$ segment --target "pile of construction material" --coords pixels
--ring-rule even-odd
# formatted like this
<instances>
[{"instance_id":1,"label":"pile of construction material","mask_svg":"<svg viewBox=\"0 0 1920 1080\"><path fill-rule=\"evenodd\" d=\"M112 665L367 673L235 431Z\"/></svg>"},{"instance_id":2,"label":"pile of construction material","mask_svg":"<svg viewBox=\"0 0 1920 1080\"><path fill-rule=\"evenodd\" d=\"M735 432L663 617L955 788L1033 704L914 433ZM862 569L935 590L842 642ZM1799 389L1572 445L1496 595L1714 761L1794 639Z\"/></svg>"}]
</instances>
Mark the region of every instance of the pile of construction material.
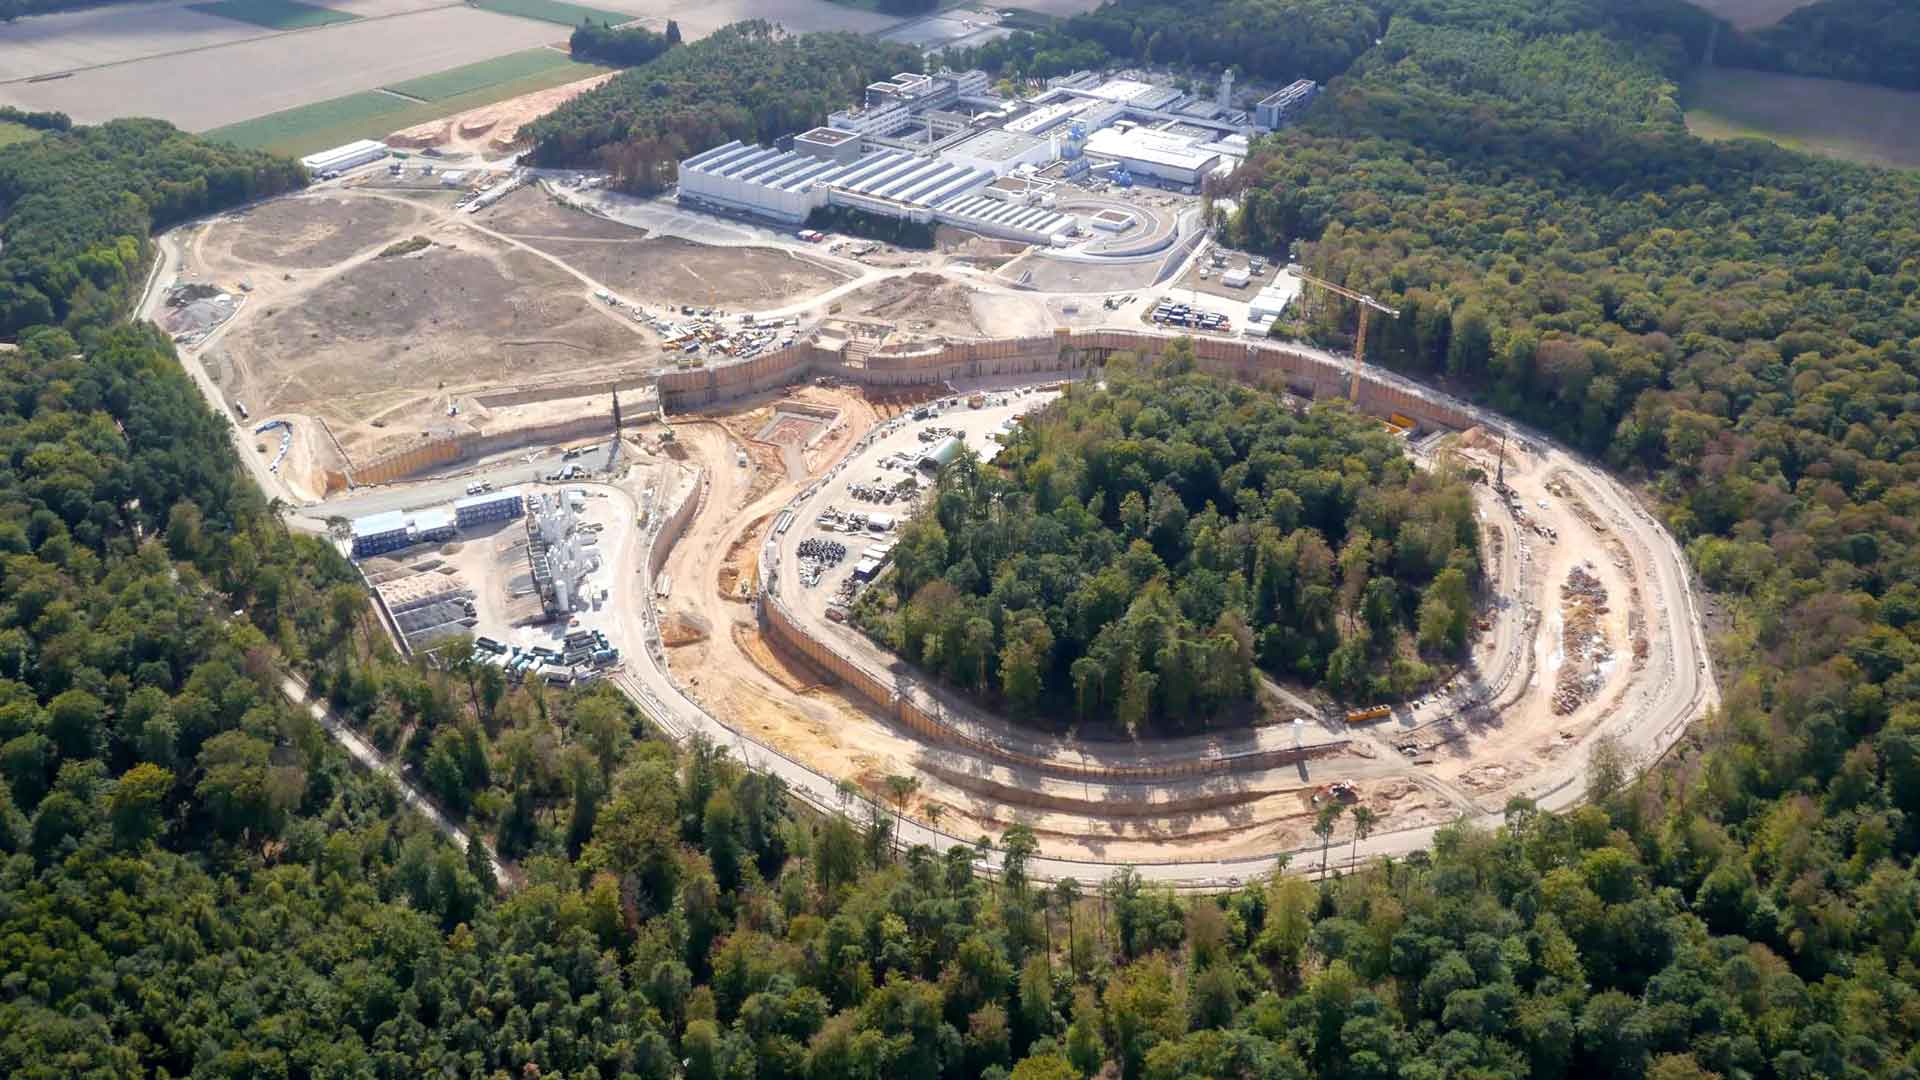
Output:
<instances>
[{"instance_id":1,"label":"pile of construction material","mask_svg":"<svg viewBox=\"0 0 1920 1080\"><path fill-rule=\"evenodd\" d=\"M1599 620L1609 612L1607 590L1593 571L1592 562L1583 562L1570 570L1561 590L1562 614L1562 645L1565 659L1557 675L1553 703L1554 714L1563 716L1573 713L1598 691L1603 681L1599 667L1612 657L1612 652Z\"/></svg>"}]
</instances>

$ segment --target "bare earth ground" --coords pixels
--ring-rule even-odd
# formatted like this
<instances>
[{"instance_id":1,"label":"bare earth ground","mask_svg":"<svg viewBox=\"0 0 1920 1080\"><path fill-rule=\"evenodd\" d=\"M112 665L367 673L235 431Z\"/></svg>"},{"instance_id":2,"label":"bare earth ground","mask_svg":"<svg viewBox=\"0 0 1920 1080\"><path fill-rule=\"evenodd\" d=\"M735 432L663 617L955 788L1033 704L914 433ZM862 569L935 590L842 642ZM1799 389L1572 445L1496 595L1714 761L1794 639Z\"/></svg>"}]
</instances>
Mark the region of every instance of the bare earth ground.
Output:
<instances>
[{"instance_id":1,"label":"bare earth ground","mask_svg":"<svg viewBox=\"0 0 1920 1080\"><path fill-rule=\"evenodd\" d=\"M765 19L796 33L842 30L869 33L901 22L900 17L880 14L822 0L720 0L714 3L703 0L608 0L593 6L634 14L646 28L663 32L669 19L677 22L687 40L703 37L724 26L745 19Z\"/></svg>"},{"instance_id":2,"label":"bare earth ground","mask_svg":"<svg viewBox=\"0 0 1920 1080\"><path fill-rule=\"evenodd\" d=\"M383 140L392 146L413 148L436 147L446 151L476 153L490 157L512 149L518 142L521 128L570 100L612 78L616 72L609 72L554 88L524 95L391 133Z\"/></svg>"},{"instance_id":3,"label":"bare earth ground","mask_svg":"<svg viewBox=\"0 0 1920 1080\"><path fill-rule=\"evenodd\" d=\"M1901 91L1847 82L1723 68L1707 68L1696 71L1684 94L1687 126L1695 135L1710 139L1761 137L1793 149L1862 163L1920 169L1920 92Z\"/></svg>"},{"instance_id":4,"label":"bare earth ground","mask_svg":"<svg viewBox=\"0 0 1920 1080\"><path fill-rule=\"evenodd\" d=\"M1043 303L1036 299L981 292L934 274L920 273L881 280L845 295L838 302L841 314L882 319L910 333L964 337L1011 336L1021 332L1020 328L1045 319Z\"/></svg>"},{"instance_id":5,"label":"bare earth ground","mask_svg":"<svg viewBox=\"0 0 1920 1080\"><path fill-rule=\"evenodd\" d=\"M516 191L474 216L482 225L506 235L528 239L590 239L639 240L647 235L646 230L566 207L536 188L529 186Z\"/></svg>"},{"instance_id":6,"label":"bare earth ground","mask_svg":"<svg viewBox=\"0 0 1920 1080\"><path fill-rule=\"evenodd\" d=\"M324 240L326 254L339 259L312 273L275 273L281 264L256 261L282 249L296 227L278 218L215 223L203 235L195 256L210 277L251 273L258 282L246 316L209 353L233 394L252 402L259 412L326 416L348 451L361 458L418 435L423 425L447 429L446 395L484 385L515 384L592 369L609 370L649 367L657 351L628 324L596 309L581 282L534 255L461 227L436 224L423 230L435 243L424 251L403 257L378 257L384 245L421 229L404 203L352 197L329 201L318 208L336 230Z\"/></svg>"},{"instance_id":7,"label":"bare earth ground","mask_svg":"<svg viewBox=\"0 0 1920 1080\"><path fill-rule=\"evenodd\" d=\"M665 237L615 241L608 240L527 238L527 244L560 258L625 297L644 304L692 304L755 309L775 307L811 296L846 279L838 273L780 250L765 248L716 248Z\"/></svg>"},{"instance_id":8,"label":"bare earth ground","mask_svg":"<svg viewBox=\"0 0 1920 1080\"><path fill-rule=\"evenodd\" d=\"M149 58L84 71L57 81L0 85L0 102L30 109L54 109L68 113L76 122L91 123L126 115L157 116L190 131L201 131L281 110L355 93L564 39L564 27L459 5L327 26L291 34L265 34L178 56L152 55L165 47L150 44L129 51ZM22 57L14 66L30 66L33 61Z\"/></svg>"},{"instance_id":9,"label":"bare earth ground","mask_svg":"<svg viewBox=\"0 0 1920 1080\"><path fill-rule=\"evenodd\" d=\"M391 201L334 196L318 196L272 200L235 214L229 234L232 260L261 268L314 269L330 266L381 242L387 236L411 226L424 226L428 215Z\"/></svg>"}]
</instances>

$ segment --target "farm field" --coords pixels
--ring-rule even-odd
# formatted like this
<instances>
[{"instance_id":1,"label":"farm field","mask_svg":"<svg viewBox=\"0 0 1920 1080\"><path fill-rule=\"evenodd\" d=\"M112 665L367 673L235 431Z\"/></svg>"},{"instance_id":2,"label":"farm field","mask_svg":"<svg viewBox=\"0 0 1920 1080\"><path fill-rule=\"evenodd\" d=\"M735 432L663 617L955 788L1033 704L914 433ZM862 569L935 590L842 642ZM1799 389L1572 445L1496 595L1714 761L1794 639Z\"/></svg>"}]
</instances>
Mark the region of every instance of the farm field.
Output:
<instances>
[{"instance_id":1,"label":"farm field","mask_svg":"<svg viewBox=\"0 0 1920 1080\"><path fill-rule=\"evenodd\" d=\"M205 134L241 145L299 156L362 138L381 138L390 133L477 108L591 78L612 70L596 65L572 62L563 56L561 66L433 100L416 102L378 91L361 92L213 129Z\"/></svg>"},{"instance_id":2,"label":"farm field","mask_svg":"<svg viewBox=\"0 0 1920 1080\"><path fill-rule=\"evenodd\" d=\"M263 35L260 27L198 11L184 3L158 4L133 3L112 5L22 18L0 25L0 81L20 79L234 42Z\"/></svg>"},{"instance_id":3,"label":"farm field","mask_svg":"<svg viewBox=\"0 0 1920 1080\"><path fill-rule=\"evenodd\" d=\"M190 10L282 31L308 28L356 20L359 16L346 12L291 0L214 0L214 2L191 5Z\"/></svg>"},{"instance_id":4,"label":"farm field","mask_svg":"<svg viewBox=\"0 0 1920 1080\"><path fill-rule=\"evenodd\" d=\"M499 57L427 76L387 85L386 90L427 101L442 101L485 88L558 70L590 66L576 64L567 54L556 49L536 48Z\"/></svg>"},{"instance_id":5,"label":"farm field","mask_svg":"<svg viewBox=\"0 0 1920 1080\"><path fill-rule=\"evenodd\" d=\"M1763 138L1791 149L1868 164L1920 169L1920 142L1912 134L1920 129L1920 94L1839 81L1713 67L1697 72L1683 94L1688 129L1706 139Z\"/></svg>"},{"instance_id":6,"label":"farm field","mask_svg":"<svg viewBox=\"0 0 1920 1080\"><path fill-rule=\"evenodd\" d=\"M571 28L588 21L610 25L618 25L632 20L632 15L555 0L473 0L475 6L490 11L553 23Z\"/></svg>"},{"instance_id":7,"label":"farm field","mask_svg":"<svg viewBox=\"0 0 1920 1080\"><path fill-rule=\"evenodd\" d=\"M686 40L703 37L728 24L745 19L765 19L795 33L826 31L876 32L901 23L903 18L823 0L656 0L600 0L607 7L620 9L648 29L663 32L669 19L678 23ZM1094 4L1080 0L1068 0L1091 8Z\"/></svg>"},{"instance_id":8,"label":"farm field","mask_svg":"<svg viewBox=\"0 0 1920 1080\"><path fill-rule=\"evenodd\" d=\"M351 95L546 44L564 36L551 24L503 16L462 5L348 22L307 31L288 41L271 34L205 48L189 57L155 56L80 72L56 81L0 85L0 102L29 110L62 110L83 124L130 115L156 116L189 131L204 131L271 113ZM212 18L188 11L193 18Z\"/></svg>"}]
</instances>

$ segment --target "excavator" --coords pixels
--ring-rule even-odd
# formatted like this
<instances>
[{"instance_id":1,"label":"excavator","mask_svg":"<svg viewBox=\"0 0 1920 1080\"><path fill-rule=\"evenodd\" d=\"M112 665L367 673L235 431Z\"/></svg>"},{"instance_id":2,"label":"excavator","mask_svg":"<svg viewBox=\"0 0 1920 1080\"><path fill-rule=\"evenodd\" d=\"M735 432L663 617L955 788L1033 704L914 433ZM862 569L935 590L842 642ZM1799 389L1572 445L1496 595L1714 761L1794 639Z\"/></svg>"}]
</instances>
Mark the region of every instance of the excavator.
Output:
<instances>
[{"instance_id":1,"label":"excavator","mask_svg":"<svg viewBox=\"0 0 1920 1080\"><path fill-rule=\"evenodd\" d=\"M1304 283L1341 297L1355 301L1359 306L1358 328L1354 348L1349 389L1349 401L1357 402L1360 383L1360 375L1368 331L1370 311L1379 311L1391 317L1397 318L1400 312L1377 301L1371 297L1310 275L1296 265L1290 265L1287 271Z\"/></svg>"}]
</instances>

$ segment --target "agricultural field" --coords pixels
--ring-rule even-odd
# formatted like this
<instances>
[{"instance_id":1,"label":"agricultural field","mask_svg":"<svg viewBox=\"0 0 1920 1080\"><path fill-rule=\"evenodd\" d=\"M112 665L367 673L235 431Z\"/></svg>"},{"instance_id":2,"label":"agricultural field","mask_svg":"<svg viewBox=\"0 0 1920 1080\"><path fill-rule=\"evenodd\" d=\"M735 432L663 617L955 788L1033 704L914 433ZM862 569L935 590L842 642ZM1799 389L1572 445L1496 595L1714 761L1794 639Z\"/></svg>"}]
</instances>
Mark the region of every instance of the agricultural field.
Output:
<instances>
[{"instance_id":1,"label":"agricultural field","mask_svg":"<svg viewBox=\"0 0 1920 1080\"><path fill-rule=\"evenodd\" d=\"M503 16L462 5L359 19L306 31L293 38L259 33L258 29L194 12L184 14L256 36L200 48L189 56L151 56L78 71L67 79L0 85L0 102L28 110L61 110L83 124L129 115L156 116L189 131L203 132L267 114L348 96L550 43L563 36L551 24ZM0 28L0 70L7 62L6 28ZM417 114L395 126L424 119ZM186 9L169 9L175 19Z\"/></svg>"},{"instance_id":2,"label":"agricultural field","mask_svg":"<svg viewBox=\"0 0 1920 1080\"><path fill-rule=\"evenodd\" d=\"M478 90L562 69L572 72L567 81L586 76L574 69L592 67L575 63L566 53L551 48L537 48L503 56L423 77L388 85L385 89L410 97L437 102L457 97Z\"/></svg>"},{"instance_id":3,"label":"agricultural field","mask_svg":"<svg viewBox=\"0 0 1920 1080\"><path fill-rule=\"evenodd\" d=\"M258 27L197 11L189 7L139 3L111 5L23 18L0 25L0 80L9 81L209 47L260 36ZM14 87L0 88L0 100L10 101Z\"/></svg>"},{"instance_id":4,"label":"agricultural field","mask_svg":"<svg viewBox=\"0 0 1920 1080\"><path fill-rule=\"evenodd\" d=\"M609 25L620 25L634 20L632 15L565 2L561 0L472 0L475 6L487 10L570 27L578 26L587 21Z\"/></svg>"},{"instance_id":5,"label":"agricultural field","mask_svg":"<svg viewBox=\"0 0 1920 1080\"><path fill-rule=\"evenodd\" d=\"M1913 133L1920 130L1920 94L1846 82L1714 67L1697 72L1684 93L1687 126L1697 136L1708 139L1761 138L1795 150L1867 164L1920 169L1920 142Z\"/></svg>"},{"instance_id":6,"label":"agricultural field","mask_svg":"<svg viewBox=\"0 0 1920 1080\"><path fill-rule=\"evenodd\" d=\"M350 13L291 0L214 0L215 2L190 5L190 10L282 31L310 28L355 20L358 16Z\"/></svg>"},{"instance_id":7,"label":"agricultural field","mask_svg":"<svg viewBox=\"0 0 1920 1080\"><path fill-rule=\"evenodd\" d=\"M484 83L470 90L424 101L409 101L388 93L368 91L296 108L215 129L205 134L243 146L259 148L298 156L363 138L374 138L465 111L565 85L609 72L609 68L572 61L555 52L561 64L504 81Z\"/></svg>"}]
</instances>

